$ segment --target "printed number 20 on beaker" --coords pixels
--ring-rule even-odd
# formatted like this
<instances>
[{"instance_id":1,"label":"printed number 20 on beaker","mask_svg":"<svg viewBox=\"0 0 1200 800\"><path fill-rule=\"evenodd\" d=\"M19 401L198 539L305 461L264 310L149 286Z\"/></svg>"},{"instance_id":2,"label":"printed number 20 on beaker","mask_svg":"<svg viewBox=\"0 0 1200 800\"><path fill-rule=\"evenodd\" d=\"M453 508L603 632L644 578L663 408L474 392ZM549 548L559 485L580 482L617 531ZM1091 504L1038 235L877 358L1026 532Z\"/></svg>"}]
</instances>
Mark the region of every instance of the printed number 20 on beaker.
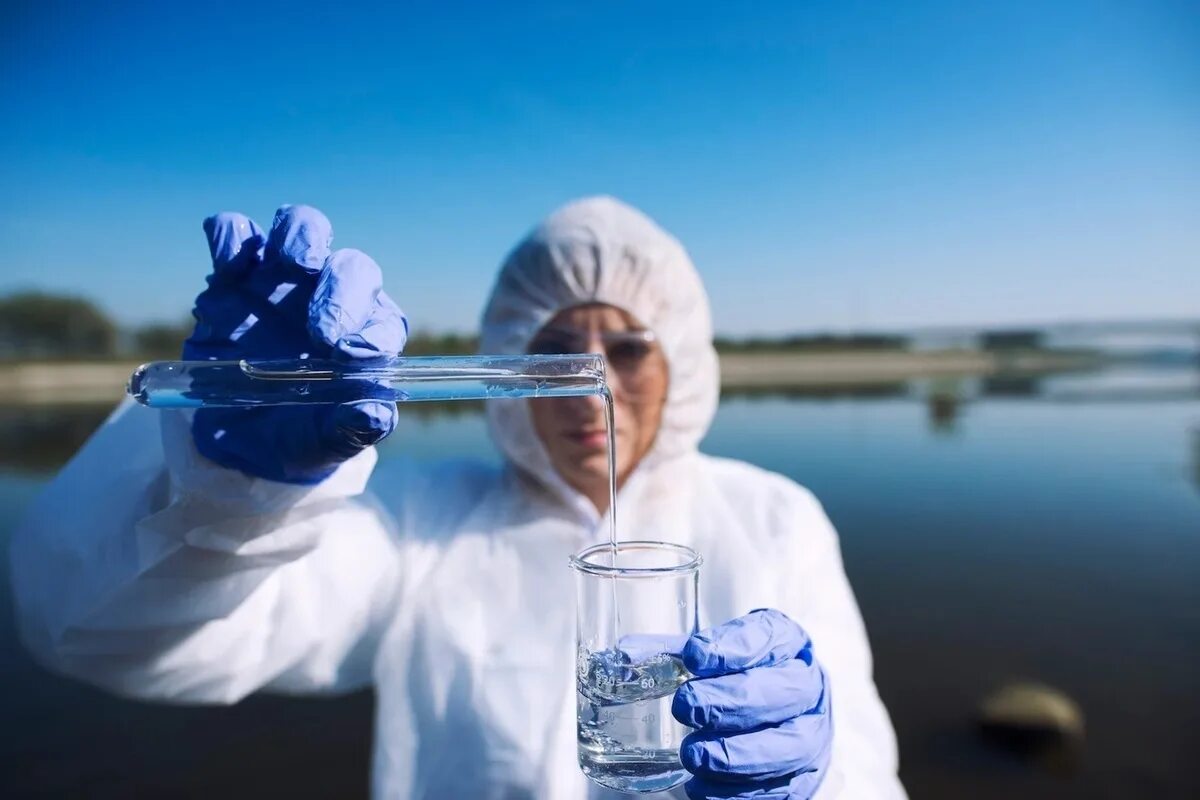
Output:
<instances>
[{"instance_id":1,"label":"printed number 20 on beaker","mask_svg":"<svg viewBox=\"0 0 1200 800\"><path fill-rule=\"evenodd\" d=\"M675 690L690 677L676 656L684 641L697 630L697 593L701 557L690 548L663 542L617 542L615 553L609 543L592 546L570 560L576 576L577 606L577 719L579 764L586 776L598 784L621 791L656 792L674 787L690 777L679 760L679 744L690 729L674 720L670 710Z\"/></svg>"}]
</instances>

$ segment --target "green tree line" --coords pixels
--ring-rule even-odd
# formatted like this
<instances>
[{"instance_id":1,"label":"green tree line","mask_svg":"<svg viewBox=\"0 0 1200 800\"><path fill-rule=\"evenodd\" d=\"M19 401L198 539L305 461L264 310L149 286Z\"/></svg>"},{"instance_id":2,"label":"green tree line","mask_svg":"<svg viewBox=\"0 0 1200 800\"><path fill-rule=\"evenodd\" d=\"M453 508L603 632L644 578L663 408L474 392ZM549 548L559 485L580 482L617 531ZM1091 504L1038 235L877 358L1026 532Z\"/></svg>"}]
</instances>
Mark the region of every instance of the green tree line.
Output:
<instances>
[{"instance_id":1,"label":"green tree line","mask_svg":"<svg viewBox=\"0 0 1200 800\"><path fill-rule=\"evenodd\" d=\"M93 302L83 297L28 291L0 296L0 359L13 360L52 359L97 359L116 358L173 359L179 357L184 340L190 335L194 321L189 315L174 323L153 323L128 329L120 326ZM432 334L416 331L410 337L404 352L411 355L449 354L455 355L477 352L478 338L472 335L451 334Z\"/></svg>"},{"instance_id":2,"label":"green tree line","mask_svg":"<svg viewBox=\"0 0 1200 800\"><path fill-rule=\"evenodd\" d=\"M83 297L59 296L35 292L22 292L0 298L0 355L11 358L42 358L69 355L104 357L113 354L118 346L120 335L118 328L100 309Z\"/></svg>"},{"instance_id":3,"label":"green tree line","mask_svg":"<svg viewBox=\"0 0 1200 800\"><path fill-rule=\"evenodd\" d=\"M71 358L110 358L123 357L153 359L178 359L184 341L191 332L193 321L189 314L177 323L153 323L130 329L123 329L101 309L86 298L38 292L19 292L0 297L0 358L11 360ZM909 345L904 336L879 334L823 335L735 338L719 337L714 341L718 351L724 353L793 352L819 352L865 350L903 350ZM459 355L477 352L478 336L455 333L435 334L414 330L404 351L410 355Z\"/></svg>"}]
</instances>

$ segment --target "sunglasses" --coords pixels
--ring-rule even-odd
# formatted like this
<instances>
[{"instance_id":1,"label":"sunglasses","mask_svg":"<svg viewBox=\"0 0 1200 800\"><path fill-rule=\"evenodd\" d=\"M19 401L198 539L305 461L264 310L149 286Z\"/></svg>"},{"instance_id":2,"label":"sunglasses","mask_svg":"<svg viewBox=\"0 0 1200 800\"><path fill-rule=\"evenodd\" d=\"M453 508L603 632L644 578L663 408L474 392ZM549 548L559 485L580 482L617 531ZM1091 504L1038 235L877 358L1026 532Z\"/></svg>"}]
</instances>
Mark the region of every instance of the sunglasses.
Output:
<instances>
[{"instance_id":1,"label":"sunglasses","mask_svg":"<svg viewBox=\"0 0 1200 800\"><path fill-rule=\"evenodd\" d=\"M657 338L651 330L589 332L578 329L559 327L548 327L542 329L534 338L527 349L529 354L562 354L591 352L590 347L593 337L599 340L603 354L612 370L628 374L637 373L658 351Z\"/></svg>"}]
</instances>

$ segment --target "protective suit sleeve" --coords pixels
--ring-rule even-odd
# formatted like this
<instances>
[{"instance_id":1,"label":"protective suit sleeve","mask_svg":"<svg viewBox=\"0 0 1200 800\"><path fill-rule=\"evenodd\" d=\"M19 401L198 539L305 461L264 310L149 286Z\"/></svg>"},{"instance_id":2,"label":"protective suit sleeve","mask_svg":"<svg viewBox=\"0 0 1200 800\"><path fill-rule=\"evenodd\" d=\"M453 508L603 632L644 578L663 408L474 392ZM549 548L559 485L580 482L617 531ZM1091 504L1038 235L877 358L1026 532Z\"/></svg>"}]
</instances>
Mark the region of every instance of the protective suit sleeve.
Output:
<instances>
[{"instance_id":1,"label":"protective suit sleeve","mask_svg":"<svg viewBox=\"0 0 1200 800\"><path fill-rule=\"evenodd\" d=\"M369 680L374 650L397 579L396 547L380 513L357 497L363 490L377 458L370 448L342 463L328 479L311 487L272 482L218 467L196 453L186 412L153 412L127 403L118 409L35 501L11 544L12 581L22 636L34 655L50 668L123 695L182 702L231 703L264 686L292 692L351 689Z\"/></svg>"},{"instance_id":2,"label":"protective suit sleeve","mask_svg":"<svg viewBox=\"0 0 1200 800\"><path fill-rule=\"evenodd\" d=\"M832 798L904 798L906 794L898 776L898 753L894 730L873 680L871 651L862 617L843 566L837 533L818 501L810 492L788 481L782 498L776 507L778 531L801 525L807 534L788 538L797 546L791 557L802 574L789 574L781 595L792 599L783 610L802 624L811 637L814 654L825 669L832 702L834 728L833 749L828 774L815 796L821 800Z\"/></svg>"}]
</instances>

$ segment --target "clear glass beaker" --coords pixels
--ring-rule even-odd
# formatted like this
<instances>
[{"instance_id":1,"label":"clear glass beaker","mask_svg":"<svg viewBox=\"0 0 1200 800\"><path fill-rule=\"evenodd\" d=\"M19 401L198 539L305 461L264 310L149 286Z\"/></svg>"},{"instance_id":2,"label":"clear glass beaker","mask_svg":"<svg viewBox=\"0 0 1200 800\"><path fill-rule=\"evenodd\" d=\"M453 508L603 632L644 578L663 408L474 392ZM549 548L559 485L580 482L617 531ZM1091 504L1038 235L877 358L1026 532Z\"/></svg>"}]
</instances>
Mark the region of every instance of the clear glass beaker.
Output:
<instances>
[{"instance_id":1,"label":"clear glass beaker","mask_svg":"<svg viewBox=\"0 0 1200 800\"><path fill-rule=\"evenodd\" d=\"M682 545L649 541L626 541L594 545L573 556L570 563L576 577L577 605L577 723L579 764L586 776L597 784L622 791L660 792L682 783L688 776L679 759L680 740L691 730L671 717L671 705L675 689L690 677L678 657L685 640L699 628L697 597L701 556L694 550Z\"/></svg>"}]
</instances>

